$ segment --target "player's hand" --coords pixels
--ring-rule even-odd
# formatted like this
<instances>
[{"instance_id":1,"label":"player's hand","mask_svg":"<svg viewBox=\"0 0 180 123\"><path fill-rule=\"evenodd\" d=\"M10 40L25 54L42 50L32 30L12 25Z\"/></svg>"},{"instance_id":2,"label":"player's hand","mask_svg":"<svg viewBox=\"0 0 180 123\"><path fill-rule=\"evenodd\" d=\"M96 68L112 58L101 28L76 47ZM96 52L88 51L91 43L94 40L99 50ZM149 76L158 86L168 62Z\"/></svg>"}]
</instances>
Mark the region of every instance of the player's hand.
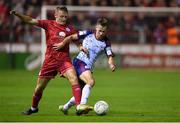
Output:
<instances>
[{"instance_id":1,"label":"player's hand","mask_svg":"<svg viewBox=\"0 0 180 123\"><path fill-rule=\"evenodd\" d=\"M89 54L89 53L88 49L83 47L82 45L79 49L84 52L84 53Z\"/></svg>"},{"instance_id":2,"label":"player's hand","mask_svg":"<svg viewBox=\"0 0 180 123\"><path fill-rule=\"evenodd\" d=\"M53 49L58 50L63 48L64 47L64 43L62 42L58 43L57 43L53 45Z\"/></svg>"},{"instance_id":3,"label":"player's hand","mask_svg":"<svg viewBox=\"0 0 180 123\"><path fill-rule=\"evenodd\" d=\"M88 49L83 47L82 45L80 48L80 51L83 51L88 57L89 53Z\"/></svg>"},{"instance_id":4,"label":"player's hand","mask_svg":"<svg viewBox=\"0 0 180 123\"><path fill-rule=\"evenodd\" d=\"M112 72L114 72L116 68L117 67L113 64L110 64L109 66Z\"/></svg>"},{"instance_id":5,"label":"player's hand","mask_svg":"<svg viewBox=\"0 0 180 123\"><path fill-rule=\"evenodd\" d=\"M81 50L82 51L86 54L88 55L89 53L88 49L83 47Z\"/></svg>"},{"instance_id":6,"label":"player's hand","mask_svg":"<svg viewBox=\"0 0 180 123\"><path fill-rule=\"evenodd\" d=\"M17 12L15 10L11 10L10 13L11 15L15 15Z\"/></svg>"}]
</instances>

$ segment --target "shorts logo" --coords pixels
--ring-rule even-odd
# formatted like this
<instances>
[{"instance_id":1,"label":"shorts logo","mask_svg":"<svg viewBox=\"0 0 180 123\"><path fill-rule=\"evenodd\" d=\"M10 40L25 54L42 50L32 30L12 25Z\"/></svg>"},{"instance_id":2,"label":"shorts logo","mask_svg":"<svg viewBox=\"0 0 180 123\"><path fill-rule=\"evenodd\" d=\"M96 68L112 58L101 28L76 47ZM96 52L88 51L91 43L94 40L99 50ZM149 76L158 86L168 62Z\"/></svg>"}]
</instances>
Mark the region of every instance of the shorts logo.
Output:
<instances>
[{"instance_id":1,"label":"shorts logo","mask_svg":"<svg viewBox=\"0 0 180 123\"><path fill-rule=\"evenodd\" d=\"M89 67L87 66L84 67L87 69L89 69Z\"/></svg>"},{"instance_id":2,"label":"shorts logo","mask_svg":"<svg viewBox=\"0 0 180 123\"><path fill-rule=\"evenodd\" d=\"M66 35L66 33L64 32L59 32L59 36L61 37L65 37Z\"/></svg>"}]
</instances>

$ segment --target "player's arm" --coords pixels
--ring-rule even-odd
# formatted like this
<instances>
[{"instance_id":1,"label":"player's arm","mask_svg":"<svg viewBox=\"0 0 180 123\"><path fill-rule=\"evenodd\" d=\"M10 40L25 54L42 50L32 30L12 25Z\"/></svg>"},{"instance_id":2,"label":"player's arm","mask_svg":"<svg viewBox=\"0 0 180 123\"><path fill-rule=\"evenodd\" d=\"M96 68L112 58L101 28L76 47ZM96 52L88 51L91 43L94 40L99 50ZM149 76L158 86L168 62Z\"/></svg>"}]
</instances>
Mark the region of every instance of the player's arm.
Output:
<instances>
[{"instance_id":1,"label":"player's arm","mask_svg":"<svg viewBox=\"0 0 180 123\"><path fill-rule=\"evenodd\" d=\"M65 38L62 42L54 44L53 47L53 49L58 50L63 48L64 46L72 41L74 41L78 40L78 34L76 33L74 34L73 34Z\"/></svg>"},{"instance_id":2,"label":"player's arm","mask_svg":"<svg viewBox=\"0 0 180 123\"><path fill-rule=\"evenodd\" d=\"M38 20L32 18L32 17L16 12L18 11L13 10L9 12L11 13L9 14L17 16L20 20L28 24L35 25L39 24L38 23Z\"/></svg>"},{"instance_id":3,"label":"player's arm","mask_svg":"<svg viewBox=\"0 0 180 123\"><path fill-rule=\"evenodd\" d=\"M108 59L109 68L110 68L112 72L115 71L116 68L115 63L113 57L114 56L109 56Z\"/></svg>"},{"instance_id":4,"label":"player's arm","mask_svg":"<svg viewBox=\"0 0 180 123\"><path fill-rule=\"evenodd\" d=\"M84 53L88 55L89 53L88 49L84 47L83 47L82 43L78 41L79 42L75 41L74 43L75 43L79 50L79 51L83 51Z\"/></svg>"},{"instance_id":5,"label":"player's arm","mask_svg":"<svg viewBox=\"0 0 180 123\"><path fill-rule=\"evenodd\" d=\"M79 32L74 34L67 37L61 42L53 45L53 48L56 50L58 50L64 47L64 46L72 41L78 41L76 40L81 39L86 38L84 37L92 33L91 31L79 31Z\"/></svg>"},{"instance_id":6,"label":"player's arm","mask_svg":"<svg viewBox=\"0 0 180 123\"><path fill-rule=\"evenodd\" d=\"M109 67L113 73L113 70L114 72L116 67L113 57L114 57L114 53L112 52L111 45L109 41L110 40L106 40L106 45L105 52L108 57L108 61Z\"/></svg>"}]
</instances>

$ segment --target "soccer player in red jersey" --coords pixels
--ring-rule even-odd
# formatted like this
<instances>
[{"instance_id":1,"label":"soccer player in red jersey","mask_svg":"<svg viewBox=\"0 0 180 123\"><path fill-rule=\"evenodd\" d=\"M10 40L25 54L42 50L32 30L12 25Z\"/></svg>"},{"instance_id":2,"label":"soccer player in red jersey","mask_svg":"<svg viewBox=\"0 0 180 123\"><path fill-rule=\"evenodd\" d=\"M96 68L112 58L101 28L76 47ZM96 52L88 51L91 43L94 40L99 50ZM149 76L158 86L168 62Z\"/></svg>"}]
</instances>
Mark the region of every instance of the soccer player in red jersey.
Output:
<instances>
[{"instance_id":1,"label":"soccer player in red jersey","mask_svg":"<svg viewBox=\"0 0 180 123\"><path fill-rule=\"evenodd\" d=\"M83 106L80 105L81 93L80 85L79 85L77 77L76 72L71 62L69 55L69 44L68 44L62 49L58 50L54 50L53 47L54 44L63 41L64 38L76 32L75 30L72 26L67 23L68 17L68 11L66 7L62 6L63 7L57 7L55 10L54 14L55 20L38 20L26 15L24 15L13 10L9 12L11 13L10 14L14 15L21 19L23 22L40 27L44 29L46 34L46 43L47 47L45 57L45 59L39 73L39 75L37 80L37 84L33 95L31 109L30 107L27 111L21 112L25 115L30 115L34 113L38 112L38 105L43 93L43 91L47 85L50 80L56 76L59 71L60 76L61 75L62 75L68 79L72 87L73 96L75 97L75 101L78 108L75 109L78 111L89 110L87 105L83 105Z\"/></svg>"}]
</instances>

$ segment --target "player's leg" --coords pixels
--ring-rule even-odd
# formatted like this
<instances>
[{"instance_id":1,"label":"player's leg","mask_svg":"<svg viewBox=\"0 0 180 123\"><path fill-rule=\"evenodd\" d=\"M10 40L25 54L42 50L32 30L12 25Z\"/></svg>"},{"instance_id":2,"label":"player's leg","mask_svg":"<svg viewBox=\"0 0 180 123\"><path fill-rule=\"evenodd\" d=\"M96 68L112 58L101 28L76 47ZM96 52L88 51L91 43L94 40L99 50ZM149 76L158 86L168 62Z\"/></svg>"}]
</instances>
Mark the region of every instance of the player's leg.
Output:
<instances>
[{"instance_id":1,"label":"player's leg","mask_svg":"<svg viewBox=\"0 0 180 123\"><path fill-rule=\"evenodd\" d=\"M85 82L85 84L82 90L81 104L86 104L87 102L88 96L89 98L90 91L94 84L94 80L90 70L90 68L88 68L87 64L84 62L76 58L74 58L73 63L73 64L76 70L77 74L81 81L83 81L84 84Z\"/></svg>"},{"instance_id":2,"label":"player's leg","mask_svg":"<svg viewBox=\"0 0 180 123\"><path fill-rule=\"evenodd\" d=\"M64 74L64 76L68 79L72 86L73 95L75 99L76 107L76 114L79 115L83 114L85 112L89 112L90 108L89 110L89 106L85 105L80 105L81 95L81 90L80 86L78 82L77 76L75 71L74 68L71 68L67 70Z\"/></svg>"},{"instance_id":3,"label":"player's leg","mask_svg":"<svg viewBox=\"0 0 180 123\"><path fill-rule=\"evenodd\" d=\"M73 67L71 68L69 68L69 69L65 71L63 75L68 79L72 87L72 92L75 99L76 106L77 105L81 104L80 103L81 97L81 89L79 84L78 81L77 77L76 72Z\"/></svg>"},{"instance_id":4,"label":"player's leg","mask_svg":"<svg viewBox=\"0 0 180 123\"><path fill-rule=\"evenodd\" d=\"M40 78L39 76L37 83L34 93L33 98L32 104L32 108L37 108L39 103L40 98L41 99L43 92L43 91L47 85L49 81L51 78Z\"/></svg>"},{"instance_id":5,"label":"player's leg","mask_svg":"<svg viewBox=\"0 0 180 123\"><path fill-rule=\"evenodd\" d=\"M65 114L66 116L68 114L68 110L73 106L75 105L75 98L73 97L71 97L69 101L65 104L63 105L59 105L59 110ZM80 83L81 89L82 90L85 84L82 80L78 79L79 83Z\"/></svg>"},{"instance_id":6,"label":"player's leg","mask_svg":"<svg viewBox=\"0 0 180 123\"><path fill-rule=\"evenodd\" d=\"M67 110L73 106L75 105L75 100L74 96L72 97L71 97L69 101L64 105L63 106L64 109Z\"/></svg>"},{"instance_id":7,"label":"player's leg","mask_svg":"<svg viewBox=\"0 0 180 123\"><path fill-rule=\"evenodd\" d=\"M36 87L32 98L32 102L31 109L30 107L27 111L21 112L25 115L32 115L30 114L34 113L38 112L38 105L41 99L43 92L43 91L47 85L50 79L51 78L43 78L39 77L37 81Z\"/></svg>"},{"instance_id":8,"label":"player's leg","mask_svg":"<svg viewBox=\"0 0 180 123\"><path fill-rule=\"evenodd\" d=\"M57 72L57 63L55 59L45 59L43 64L39 73L39 75L36 85L36 89L35 87L34 93L32 99L32 103L31 108L26 111L23 112L24 115L32 115L30 114L34 113L38 112L38 105L41 99L43 92L43 91L47 85L50 79L55 77L53 76L56 76ZM52 64L49 64L50 63Z\"/></svg>"},{"instance_id":9,"label":"player's leg","mask_svg":"<svg viewBox=\"0 0 180 123\"><path fill-rule=\"evenodd\" d=\"M80 105L81 103L81 107L79 108L82 108L78 111L77 112L78 115L85 114L87 114L91 109L92 111L93 107L86 105L88 98L90 94L91 88L92 88L94 84L94 80L90 70L85 70L87 71L82 72L80 76L81 80L82 80L86 83L84 87L83 87L81 100ZM59 109L65 114L67 114L67 110L75 103L72 101L75 101L73 97L64 105L60 105Z\"/></svg>"},{"instance_id":10,"label":"player's leg","mask_svg":"<svg viewBox=\"0 0 180 123\"><path fill-rule=\"evenodd\" d=\"M77 107L76 106L77 112L78 115L83 113L85 111L89 111L90 109L88 105L78 105L80 104L81 96L81 90L78 80L76 72L70 60L71 59L66 59L66 60L63 65L65 66L61 66L60 70L60 74L61 73L68 79L71 84L74 98L75 98L75 102Z\"/></svg>"},{"instance_id":11,"label":"player's leg","mask_svg":"<svg viewBox=\"0 0 180 123\"><path fill-rule=\"evenodd\" d=\"M91 90L91 89L94 85L95 83L94 79L90 70L85 70L87 71L82 72L80 76L79 76L81 80L85 82L85 86L83 87L82 92L81 100L80 104L86 104L88 100Z\"/></svg>"},{"instance_id":12,"label":"player's leg","mask_svg":"<svg viewBox=\"0 0 180 123\"><path fill-rule=\"evenodd\" d=\"M75 98L73 97L71 97L69 101L65 104L63 105L59 105L59 110L65 114L66 116L68 113L68 109L75 105Z\"/></svg>"}]
</instances>

